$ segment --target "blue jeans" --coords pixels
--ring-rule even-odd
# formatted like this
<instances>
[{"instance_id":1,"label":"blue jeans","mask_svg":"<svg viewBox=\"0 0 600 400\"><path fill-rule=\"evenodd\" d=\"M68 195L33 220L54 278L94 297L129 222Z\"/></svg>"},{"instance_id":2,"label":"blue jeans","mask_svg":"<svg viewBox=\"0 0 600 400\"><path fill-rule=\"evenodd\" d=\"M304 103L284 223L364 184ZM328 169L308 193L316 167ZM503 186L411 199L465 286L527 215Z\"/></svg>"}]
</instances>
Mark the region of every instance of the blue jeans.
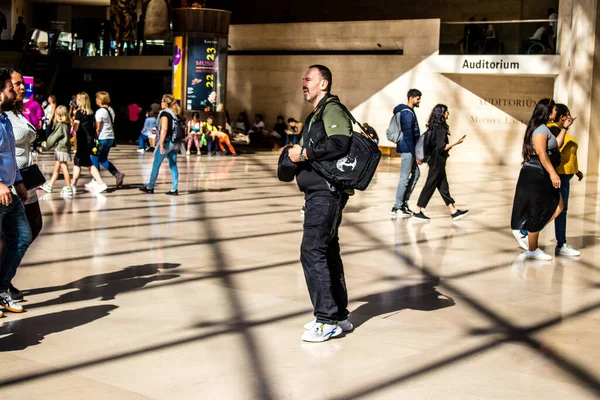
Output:
<instances>
[{"instance_id":1,"label":"blue jeans","mask_svg":"<svg viewBox=\"0 0 600 400\"><path fill-rule=\"evenodd\" d=\"M287 135L286 140L286 145L289 145L291 141L293 145L294 145L298 144L300 135Z\"/></svg>"},{"instance_id":2,"label":"blue jeans","mask_svg":"<svg viewBox=\"0 0 600 400\"><path fill-rule=\"evenodd\" d=\"M141 133L138 139L139 149L144 149L148 147L149 146L148 137L142 134Z\"/></svg>"},{"instance_id":3,"label":"blue jeans","mask_svg":"<svg viewBox=\"0 0 600 400\"><path fill-rule=\"evenodd\" d=\"M166 139L163 146L165 152L161 154L159 145L157 146L154 155L154 159L149 184L147 185L148 189L154 189L158 175L160 167L165 157L168 159L172 177L172 190L174 191L178 189L178 179L177 156L177 151L179 146L167 139Z\"/></svg>"},{"instance_id":4,"label":"blue jeans","mask_svg":"<svg viewBox=\"0 0 600 400\"><path fill-rule=\"evenodd\" d=\"M98 150L97 155L91 155L91 160L93 165L100 171L100 164L114 176L119 172L116 168L108 159L109 152L113 145L114 139L102 139L98 141Z\"/></svg>"},{"instance_id":5,"label":"blue jeans","mask_svg":"<svg viewBox=\"0 0 600 400\"><path fill-rule=\"evenodd\" d=\"M559 190L561 194L564 204L564 209L554 221L555 229L555 235L557 242L557 247L562 247L566 242L567 215L568 205L568 201L570 193L570 181L574 174L563 175L559 175L561 182L561 186Z\"/></svg>"},{"instance_id":6,"label":"blue jeans","mask_svg":"<svg viewBox=\"0 0 600 400\"><path fill-rule=\"evenodd\" d=\"M5 255L0 264L0 291L4 291L8 289L11 282L14 277L23 257L32 241L32 233L26 217L24 206L19 198L13 194L12 197L12 203L8 206L0 205L0 227L2 235L6 243Z\"/></svg>"},{"instance_id":7,"label":"blue jeans","mask_svg":"<svg viewBox=\"0 0 600 400\"><path fill-rule=\"evenodd\" d=\"M420 170L412 153L401 153L400 177L397 189L395 207L399 208L407 203L420 177Z\"/></svg>"},{"instance_id":8,"label":"blue jeans","mask_svg":"<svg viewBox=\"0 0 600 400\"><path fill-rule=\"evenodd\" d=\"M210 134L206 134L205 137L206 137L207 145L207 150L209 154L216 150L215 148L217 147L218 139L214 139L214 141L212 137Z\"/></svg>"}]
</instances>

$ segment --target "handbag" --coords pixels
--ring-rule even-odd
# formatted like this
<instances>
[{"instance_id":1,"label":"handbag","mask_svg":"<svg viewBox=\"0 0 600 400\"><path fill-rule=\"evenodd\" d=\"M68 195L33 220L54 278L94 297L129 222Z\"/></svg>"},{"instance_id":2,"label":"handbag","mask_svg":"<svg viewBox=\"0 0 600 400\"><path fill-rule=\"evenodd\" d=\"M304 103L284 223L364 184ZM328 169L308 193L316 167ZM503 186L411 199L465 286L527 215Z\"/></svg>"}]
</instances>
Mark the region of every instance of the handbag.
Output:
<instances>
[{"instance_id":1,"label":"handbag","mask_svg":"<svg viewBox=\"0 0 600 400\"><path fill-rule=\"evenodd\" d=\"M289 157L289 151L291 147L288 146L283 148L278 161L277 176L280 181L285 182L289 182L293 181L296 176L298 172L298 168L297 164L292 161Z\"/></svg>"},{"instance_id":2,"label":"handbag","mask_svg":"<svg viewBox=\"0 0 600 400\"><path fill-rule=\"evenodd\" d=\"M20 173L24 184L26 189L29 190L36 188L43 185L46 181L46 180L43 174L40 170L37 164L33 164L29 166L21 169L20 168Z\"/></svg>"}]
</instances>

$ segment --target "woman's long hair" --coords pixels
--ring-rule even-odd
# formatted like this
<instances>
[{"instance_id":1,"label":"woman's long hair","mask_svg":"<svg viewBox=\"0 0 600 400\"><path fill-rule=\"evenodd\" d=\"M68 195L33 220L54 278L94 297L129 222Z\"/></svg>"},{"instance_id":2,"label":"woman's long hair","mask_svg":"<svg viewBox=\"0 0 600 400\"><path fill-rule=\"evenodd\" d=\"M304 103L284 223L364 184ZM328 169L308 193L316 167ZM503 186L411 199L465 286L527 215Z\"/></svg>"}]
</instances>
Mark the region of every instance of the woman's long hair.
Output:
<instances>
[{"instance_id":1,"label":"woman's long hair","mask_svg":"<svg viewBox=\"0 0 600 400\"><path fill-rule=\"evenodd\" d=\"M181 112L181 110L179 106L175 100L173 95L169 94L165 94L162 99L170 110L176 115L179 116Z\"/></svg>"},{"instance_id":2,"label":"woman's long hair","mask_svg":"<svg viewBox=\"0 0 600 400\"><path fill-rule=\"evenodd\" d=\"M537 103L535 107L531 118L528 123L524 138L523 144L522 155L524 162L528 161L535 152L532 140L533 133L539 126L547 124L555 106L555 102L549 98L544 98Z\"/></svg>"},{"instance_id":3,"label":"woman's long hair","mask_svg":"<svg viewBox=\"0 0 600 400\"><path fill-rule=\"evenodd\" d=\"M443 104L437 104L433 109L430 116L427 124L427 128L432 131L439 129L444 129L450 136L449 128L448 123L447 125L445 114L448 110L447 106Z\"/></svg>"},{"instance_id":4,"label":"woman's long hair","mask_svg":"<svg viewBox=\"0 0 600 400\"><path fill-rule=\"evenodd\" d=\"M181 119L180 120L185 122L185 119L181 112L181 109L179 105L176 100L175 100L173 95L169 94L164 94L166 95L163 95L162 99L170 110L172 111L174 115Z\"/></svg>"},{"instance_id":5,"label":"woman's long hair","mask_svg":"<svg viewBox=\"0 0 600 400\"><path fill-rule=\"evenodd\" d=\"M86 115L93 115L94 113L91 107L91 103L89 95L85 92L81 92L76 95L77 102L79 103L79 111Z\"/></svg>"}]
</instances>

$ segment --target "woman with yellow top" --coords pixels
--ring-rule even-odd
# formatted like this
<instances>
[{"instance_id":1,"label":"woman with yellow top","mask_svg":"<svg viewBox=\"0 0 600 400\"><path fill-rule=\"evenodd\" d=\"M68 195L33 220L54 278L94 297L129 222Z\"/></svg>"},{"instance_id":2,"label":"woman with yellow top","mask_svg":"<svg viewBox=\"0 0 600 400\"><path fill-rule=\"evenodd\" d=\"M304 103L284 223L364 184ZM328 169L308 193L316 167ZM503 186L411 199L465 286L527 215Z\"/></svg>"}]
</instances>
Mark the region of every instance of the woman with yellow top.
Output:
<instances>
[{"instance_id":1,"label":"woman with yellow top","mask_svg":"<svg viewBox=\"0 0 600 400\"><path fill-rule=\"evenodd\" d=\"M561 180L560 191L564 204L564 209L554 221L557 244L555 255L570 256L580 256L581 253L566 243L566 228L568 203L570 188L570 181L575 174L581 182L584 175L578 168L577 152L578 148L578 144L573 137L567 133L560 151L560 165L555 169ZM556 104L556 115L553 122L547 125L553 135L557 136L564 127L565 122L571 117L570 112L567 106L563 104Z\"/></svg>"}]
</instances>

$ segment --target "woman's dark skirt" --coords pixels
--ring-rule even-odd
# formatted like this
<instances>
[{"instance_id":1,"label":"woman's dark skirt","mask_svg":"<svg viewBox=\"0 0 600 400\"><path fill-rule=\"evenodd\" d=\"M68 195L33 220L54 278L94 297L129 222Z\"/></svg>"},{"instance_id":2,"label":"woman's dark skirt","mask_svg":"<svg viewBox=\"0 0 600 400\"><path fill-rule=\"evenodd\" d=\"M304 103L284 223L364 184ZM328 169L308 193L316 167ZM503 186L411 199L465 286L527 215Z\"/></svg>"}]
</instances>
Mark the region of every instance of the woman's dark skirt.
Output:
<instances>
[{"instance_id":1,"label":"woman's dark skirt","mask_svg":"<svg viewBox=\"0 0 600 400\"><path fill-rule=\"evenodd\" d=\"M88 136L84 133L78 132L76 137L77 143L77 150L74 159L74 165L81 167L91 167L92 165L91 159L92 149L94 148L95 144L94 138Z\"/></svg>"},{"instance_id":2,"label":"woman's dark skirt","mask_svg":"<svg viewBox=\"0 0 600 400\"><path fill-rule=\"evenodd\" d=\"M539 232L550 221L556 210L560 201L560 194L559 190L554 188L549 175L538 160L531 160L521 168L516 190L512 211L511 224L511 229L516 230L526 230L530 232Z\"/></svg>"}]
</instances>

